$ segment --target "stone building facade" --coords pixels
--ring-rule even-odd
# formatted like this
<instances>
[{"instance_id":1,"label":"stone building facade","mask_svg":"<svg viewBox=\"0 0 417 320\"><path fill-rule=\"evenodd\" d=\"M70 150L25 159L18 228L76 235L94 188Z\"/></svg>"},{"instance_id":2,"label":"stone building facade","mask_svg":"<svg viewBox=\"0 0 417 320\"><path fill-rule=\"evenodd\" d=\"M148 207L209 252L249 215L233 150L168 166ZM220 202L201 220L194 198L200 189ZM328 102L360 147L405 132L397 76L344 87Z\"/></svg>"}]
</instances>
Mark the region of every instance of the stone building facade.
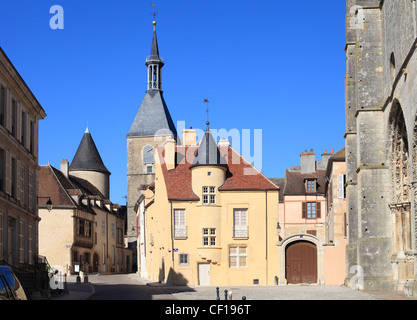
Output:
<instances>
[{"instance_id":1,"label":"stone building facade","mask_svg":"<svg viewBox=\"0 0 417 320\"><path fill-rule=\"evenodd\" d=\"M132 272L132 251L125 246L125 221L121 206L110 201L108 194L110 173L105 166L97 149L90 132L86 130L71 164L66 159L62 160L59 170L50 165L40 166L38 191L40 196L51 200L53 206L50 210L43 204L39 203L39 215L41 219L39 226L39 252L48 259L51 266L64 273L71 274L79 272L92 273L92 272L107 273Z\"/></svg>"},{"instance_id":2,"label":"stone building facade","mask_svg":"<svg viewBox=\"0 0 417 320\"><path fill-rule=\"evenodd\" d=\"M300 165L291 167L285 171L285 178L270 178L274 183L280 187L279 208L279 263L278 274L279 284L290 284L309 283L331 285L341 285L344 281L344 270L345 244L344 235L339 233L343 228L344 199L334 199L338 192L332 192L337 184L337 177L344 169L340 162L335 162L337 157L341 152L335 154L332 150L329 154L326 150L322 155L322 160L317 160L314 150L306 151L300 154Z\"/></svg>"},{"instance_id":3,"label":"stone building facade","mask_svg":"<svg viewBox=\"0 0 417 320\"><path fill-rule=\"evenodd\" d=\"M415 280L417 275L415 259L416 255L417 166L417 136L416 132L417 90L417 12L415 0L347 0L346 37L346 57L347 69L345 78L346 98L346 159L347 173L346 184L347 200L348 236L346 264L346 284L368 290L379 289L404 290L406 294L416 294Z\"/></svg>"},{"instance_id":4,"label":"stone building facade","mask_svg":"<svg viewBox=\"0 0 417 320\"><path fill-rule=\"evenodd\" d=\"M0 264L6 264L26 270L35 265L38 253L38 228L39 220L37 205L38 157L38 136L39 120L46 117L45 111L19 74L0 46ZM40 199L40 201L47 201L47 199Z\"/></svg>"}]
</instances>

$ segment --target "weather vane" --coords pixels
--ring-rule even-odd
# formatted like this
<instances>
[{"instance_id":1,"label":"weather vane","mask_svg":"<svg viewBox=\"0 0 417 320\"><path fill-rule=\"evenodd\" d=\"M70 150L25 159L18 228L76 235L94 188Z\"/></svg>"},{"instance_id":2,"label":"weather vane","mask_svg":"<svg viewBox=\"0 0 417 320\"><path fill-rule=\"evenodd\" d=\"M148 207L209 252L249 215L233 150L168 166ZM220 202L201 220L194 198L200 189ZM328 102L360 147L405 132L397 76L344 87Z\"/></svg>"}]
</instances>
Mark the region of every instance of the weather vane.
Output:
<instances>
[{"instance_id":1,"label":"weather vane","mask_svg":"<svg viewBox=\"0 0 417 320\"><path fill-rule=\"evenodd\" d=\"M209 123L209 102L208 98L206 99L204 99L204 103L207 103L207 110L206 108L207 116L207 121L206 123L208 127Z\"/></svg>"},{"instance_id":2,"label":"weather vane","mask_svg":"<svg viewBox=\"0 0 417 320\"><path fill-rule=\"evenodd\" d=\"M155 27L156 23L156 18L157 12L155 10L155 3L151 3L151 6L153 6L153 12L152 14L154 18L153 24Z\"/></svg>"}]
</instances>

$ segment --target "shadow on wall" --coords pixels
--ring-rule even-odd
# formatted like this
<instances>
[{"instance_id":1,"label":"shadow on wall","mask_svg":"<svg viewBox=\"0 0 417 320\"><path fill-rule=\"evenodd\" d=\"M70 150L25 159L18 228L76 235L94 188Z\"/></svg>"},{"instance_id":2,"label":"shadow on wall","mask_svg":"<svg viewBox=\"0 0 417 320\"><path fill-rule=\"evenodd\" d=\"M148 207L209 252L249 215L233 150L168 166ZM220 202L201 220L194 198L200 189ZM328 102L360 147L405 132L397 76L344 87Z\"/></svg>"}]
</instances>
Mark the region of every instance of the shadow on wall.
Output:
<instances>
[{"instance_id":1,"label":"shadow on wall","mask_svg":"<svg viewBox=\"0 0 417 320\"><path fill-rule=\"evenodd\" d=\"M188 282L188 281L184 276L182 273L178 273L176 272L171 268L169 269L167 277L165 277L165 271L164 264L161 266L163 267L159 269L159 274L158 281L161 283L165 283L169 285L180 286L187 286Z\"/></svg>"}]
</instances>

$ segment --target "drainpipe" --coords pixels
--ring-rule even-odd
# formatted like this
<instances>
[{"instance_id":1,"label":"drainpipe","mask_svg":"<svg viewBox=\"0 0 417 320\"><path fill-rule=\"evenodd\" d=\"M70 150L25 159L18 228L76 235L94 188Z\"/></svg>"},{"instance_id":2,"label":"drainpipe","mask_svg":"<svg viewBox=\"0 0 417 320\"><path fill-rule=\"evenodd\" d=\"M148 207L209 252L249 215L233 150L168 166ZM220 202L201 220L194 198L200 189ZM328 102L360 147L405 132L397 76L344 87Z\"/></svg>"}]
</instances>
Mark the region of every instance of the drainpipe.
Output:
<instances>
[{"instance_id":1,"label":"drainpipe","mask_svg":"<svg viewBox=\"0 0 417 320\"><path fill-rule=\"evenodd\" d=\"M175 269L174 256L174 239L173 235L174 221L173 208L172 201L168 201L170 202L171 220L171 252L172 268L174 276L174 285L176 285Z\"/></svg>"},{"instance_id":2,"label":"drainpipe","mask_svg":"<svg viewBox=\"0 0 417 320\"><path fill-rule=\"evenodd\" d=\"M268 285L268 205L267 194L267 190L265 190L265 222L266 230L265 228L266 234L266 285Z\"/></svg>"}]
</instances>

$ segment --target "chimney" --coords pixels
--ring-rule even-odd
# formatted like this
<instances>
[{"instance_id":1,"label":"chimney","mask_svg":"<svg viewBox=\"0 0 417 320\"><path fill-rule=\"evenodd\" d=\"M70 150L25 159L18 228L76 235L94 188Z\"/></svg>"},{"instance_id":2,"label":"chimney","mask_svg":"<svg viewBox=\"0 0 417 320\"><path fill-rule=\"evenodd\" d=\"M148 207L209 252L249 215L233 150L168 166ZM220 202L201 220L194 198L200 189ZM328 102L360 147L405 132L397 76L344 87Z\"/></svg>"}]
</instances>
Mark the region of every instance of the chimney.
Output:
<instances>
[{"instance_id":1,"label":"chimney","mask_svg":"<svg viewBox=\"0 0 417 320\"><path fill-rule=\"evenodd\" d=\"M219 147L229 147L230 145L230 140L226 139L220 139L218 143Z\"/></svg>"},{"instance_id":2,"label":"chimney","mask_svg":"<svg viewBox=\"0 0 417 320\"><path fill-rule=\"evenodd\" d=\"M63 159L60 164L60 170L64 175L67 179L69 176L69 161L68 163L67 159Z\"/></svg>"},{"instance_id":3,"label":"chimney","mask_svg":"<svg viewBox=\"0 0 417 320\"><path fill-rule=\"evenodd\" d=\"M312 173L316 171L315 152L314 154L313 149L311 149L309 153L306 149L305 152L301 153L300 157L301 173Z\"/></svg>"},{"instance_id":4,"label":"chimney","mask_svg":"<svg viewBox=\"0 0 417 320\"><path fill-rule=\"evenodd\" d=\"M197 143L197 137L196 130L191 127L189 128L191 129L184 129L182 132L183 142L184 146L195 146Z\"/></svg>"},{"instance_id":5,"label":"chimney","mask_svg":"<svg viewBox=\"0 0 417 320\"><path fill-rule=\"evenodd\" d=\"M164 159L166 164L167 170L170 170L175 169L175 153L176 141L173 139L167 139L165 142L164 146L165 148L165 152Z\"/></svg>"},{"instance_id":6,"label":"chimney","mask_svg":"<svg viewBox=\"0 0 417 320\"><path fill-rule=\"evenodd\" d=\"M322 161L321 159L322 164L322 168L327 168L327 166L329 159L333 156L333 149L331 149L332 151L331 153L328 153L326 149L323 154L321 155L322 157Z\"/></svg>"}]
</instances>

